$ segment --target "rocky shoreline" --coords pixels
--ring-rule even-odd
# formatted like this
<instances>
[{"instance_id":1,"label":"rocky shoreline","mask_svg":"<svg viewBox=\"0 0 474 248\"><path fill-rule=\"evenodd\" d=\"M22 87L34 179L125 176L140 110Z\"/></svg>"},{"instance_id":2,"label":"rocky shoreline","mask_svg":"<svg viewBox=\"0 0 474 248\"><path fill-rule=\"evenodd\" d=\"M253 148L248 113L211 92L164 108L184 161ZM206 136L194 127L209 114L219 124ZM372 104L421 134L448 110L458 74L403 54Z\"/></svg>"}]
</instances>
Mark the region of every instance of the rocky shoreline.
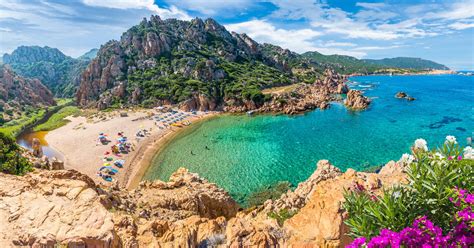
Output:
<instances>
[{"instance_id":1,"label":"rocky shoreline","mask_svg":"<svg viewBox=\"0 0 474 248\"><path fill-rule=\"evenodd\" d=\"M182 168L175 172L168 181L143 182L134 190L128 191L116 185L107 188L99 187L91 178L74 170L37 170L24 176L0 175L0 220L7 225L0 225L0 244L7 246L18 245L37 247L52 247L56 245L96 247L187 247L210 246L241 247L294 247L309 246L338 247L347 244L351 240L346 234L347 228L343 222L345 215L341 207L344 190L359 184L377 194L381 193L382 188L401 183L405 180L404 164L391 162L384 166L379 174L358 172L350 169L343 173L324 159L318 162L316 171L304 182L300 183L294 191L289 191L276 200L269 200L262 205L244 210L232 199L228 193L215 185ZM284 209L291 211L295 214L281 224L270 215Z\"/></svg>"},{"instance_id":2,"label":"rocky shoreline","mask_svg":"<svg viewBox=\"0 0 474 248\"><path fill-rule=\"evenodd\" d=\"M291 90L284 92L268 93L270 99L260 104L251 100L225 99L224 105L219 105L214 101L203 95L195 95L190 99L180 104L180 109L187 111L198 110L202 111L215 110L219 110L230 113L243 113L247 112L268 113L298 114L315 109L327 109L331 101L341 101L341 94L348 94L345 105L354 110L362 110L367 108L370 103L370 99L362 95L361 91L350 90L346 84L347 78L336 73L332 70L326 69L322 78L317 80L313 84L302 83L298 84Z\"/></svg>"}]
</instances>

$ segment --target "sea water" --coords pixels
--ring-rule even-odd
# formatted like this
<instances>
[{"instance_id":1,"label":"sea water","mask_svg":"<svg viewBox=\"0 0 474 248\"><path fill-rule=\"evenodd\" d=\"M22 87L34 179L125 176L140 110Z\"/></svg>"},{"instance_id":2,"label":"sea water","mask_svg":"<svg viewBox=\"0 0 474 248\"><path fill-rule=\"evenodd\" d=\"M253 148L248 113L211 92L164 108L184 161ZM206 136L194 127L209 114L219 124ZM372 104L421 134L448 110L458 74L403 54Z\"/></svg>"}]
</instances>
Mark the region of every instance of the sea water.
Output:
<instances>
[{"instance_id":1,"label":"sea water","mask_svg":"<svg viewBox=\"0 0 474 248\"><path fill-rule=\"evenodd\" d=\"M442 144L446 135L455 135L461 145L465 145L467 137L472 137L474 129L474 77L454 75L421 76L368 76L351 78L349 84L351 88L363 91L374 100L366 111L349 111L341 103L333 103L329 110L315 110L302 115L293 116L279 115L259 115L252 117L241 115L223 115L197 125L182 133L156 156L144 179L158 179L167 180L171 174L180 167L185 167L227 190L237 199L244 201L251 193L281 181L287 181L294 185L307 179L314 171L318 160L327 159L342 170L349 168L361 170L386 163L391 160L398 160L403 153L407 153L414 140L418 138L425 138L432 149ZM417 99L411 102L393 97L400 90Z\"/></svg>"}]
</instances>

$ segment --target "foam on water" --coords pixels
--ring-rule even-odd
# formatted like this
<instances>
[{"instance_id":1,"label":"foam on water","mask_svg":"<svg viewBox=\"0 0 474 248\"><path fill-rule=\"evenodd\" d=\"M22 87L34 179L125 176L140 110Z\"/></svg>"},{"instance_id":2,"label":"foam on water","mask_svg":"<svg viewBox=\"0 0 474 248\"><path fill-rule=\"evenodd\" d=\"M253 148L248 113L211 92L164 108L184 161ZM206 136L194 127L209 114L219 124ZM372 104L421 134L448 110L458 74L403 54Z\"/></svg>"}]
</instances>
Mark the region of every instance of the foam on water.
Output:
<instances>
[{"instance_id":1,"label":"foam on water","mask_svg":"<svg viewBox=\"0 0 474 248\"><path fill-rule=\"evenodd\" d=\"M264 115L252 117L226 115L215 118L186 131L169 144L163 151L155 157L153 164L145 175L146 179L158 179L166 180L178 167L185 167L224 188L240 200L264 186L272 185L280 181L288 181L294 185L308 178L315 169L316 162L321 159L328 159L341 169L354 168L358 170L385 163L391 160L398 160L403 153L408 152L413 141L420 137L425 138L432 147L443 142L445 135L455 135L463 145L467 137L471 137L474 125L473 115L474 77L451 75L437 76L370 76L352 78L358 84L349 84L354 88L361 84L374 86L364 93L373 98L373 103L368 110L360 112L347 111L341 104L334 103L329 110L317 110L298 116L280 116ZM417 99L411 102L393 97L399 91L404 91Z\"/></svg>"}]
</instances>

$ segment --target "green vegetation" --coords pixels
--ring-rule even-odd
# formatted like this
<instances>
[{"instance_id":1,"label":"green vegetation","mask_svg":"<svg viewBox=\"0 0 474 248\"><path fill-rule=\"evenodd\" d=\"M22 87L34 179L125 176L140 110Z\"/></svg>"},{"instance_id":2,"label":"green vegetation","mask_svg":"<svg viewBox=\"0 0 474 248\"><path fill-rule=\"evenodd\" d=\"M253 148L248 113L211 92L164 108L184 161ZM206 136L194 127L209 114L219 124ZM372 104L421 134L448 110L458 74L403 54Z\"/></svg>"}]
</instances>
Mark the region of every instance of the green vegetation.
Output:
<instances>
[{"instance_id":1,"label":"green vegetation","mask_svg":"<svg viewBox=\"0 0 474 248\"><path fill-rule=\"evenodd\" d=\"M10 121L3 124L0 128L0 133L2 133L8 136L12 137L16 137L22 131L26 128L34 124L44 118L47 112L47 109L37 109L35 110L31 110L27 111L22 114L21 118Z\"/></svg>"},{"instance_id":2,"label":"green vegetation","mask_svg":"<svg viewBox=\"0 0 474 248\"><path fill-rule=\"evenodd\" d=\"M283 226L284 222L288 219L294 216L297 212L286 209L283 209L278 212L272 211L268 213L268 217L273 218L271 219L276 219L278 224L281 226Z\"/></svg>"},{"instance_id":3,"label":"green vegetation","mask_svg":"<svg viewBox=\"0 0 474 248\"><path fill-rule=\"evenodd\" d=\"M226 77L220 80L205 82L200 80L194 79L190 76L186 76L182 73L176 73L173 68L185 67L187 60L183 58L181 60L179 53L175 53L173 60L166 57L161 57L159 64L153 68L138 70L128 76L128 86L127 90L130 94L137 87L142 89L144 98L141 101L144 107L152 106L157 100L168 100L175 103L181 102L191 97L193 92L197 92L214 99L221 99L225 97L250 100L260 103L268 99L259 89L270 87L291 84L290 75L259 62L249 61L241 61L241 63L231 62L224 60L218 60L215 66L223 72ZM197 59L196 70L201 71L205 70L206 63L207 59L202 57ZM115 99L115 103L126 104L126 99Z\"/></svg>"},{"instance_id":4,"label":"green vegetation","mask_svg":"<svg viewBox=\"0 0 474 248\"><path fill-rule=\"evenodd\" d=\"M15 137L21 133L24 129L31 127L36 124L40 121L44 119L48 113L55 112L60 110L66 106L73 103L73 99L67 98L62 98L60 99L56 99L57 105L45 108L38 109L30 106L26 107L23 107L21 117L4 123L0 127L0 133L3 133L11 137ZM71 109L68 110L71 111Z\"/></svg>"},{"instance_id":5,"label":"green vegetation","mask_svg":"<svg viewBox=\"0 0 474 248\"><path fill-rule=\"evenodd\" d=\"M4 173L12 174L17 175L22 175L27 172L32 170L32 166L27 159L21 156L19 146L15 142L15 140L1 132L0 133L0 171Z\"/></svg>"},{"instance_id":6,"label":"green vegetation","mask_svg":"<svg viewBox=\"0 0 474 248\"><path fill-rule=\"evenodd\" d=\"M333 68L337 72L343 74L350 74L355 73L370 74L374 73L385 68L384 66L369 63L358 59L354 57L342 55L324 55L320 53L316 52L307 52L302 54L302 56L307 58L320 65Z\"/></svg>"},{"instance_id":7,"label":"green vegetation","mask_svg":"<svg viewBox=\"0 0 474 248\"><path fill-rule=\"evenodd\" d=\"M408 184L385 190L382 196L378 196L358 185L352 191L346 192L345 197L344 209L348 212L349 216L346 223L350 228L350 236L355 237L362 237L371 238L379 234L382 229L388 229L397 232L410 225L417 219L422 217L427 218L443 230L450 231L457 208L454 208L451 199L456 198L459 188L473 193L474 188L474 160L472 160L472 148L468 147L463 150L456 144L453 136L448 136L445 145L437 150L427 151L422 148L415 149L414 156L407 160L415 159L408 167Z\"/></svg>"},{"instance_id":8,"label":"green vegetation","mask_svg":"<svg viewBox=\"0 0 474 248\"><path fill-rule=\"evenodd\" d=\"M362 74L387 73L391 72L395 73L416 72L425 70L438 69L446 70L450 68L432 61L418 58L401 57L395 58L388 58L379 60L367 59L358 59L354 57L342 55L326 55L316 52L307 52L302 54L302 56L321 66L333 68L336 72L343 74L361 73Z\"/></svg>"},{"instance_id":9,"label":"green vegetation","mask_svg":"<svg viewBox=\"0 0 474 248\"><path fill-rule=\"evenodd\" d=\"M385 67L398 68L406 69L423 70L430 70L435 69L442 70L446 70L450 69L446 66L432 61L419 58L401 57L395 58L387 58L378 60L370 59L360 60L368 63Z\"/></svg>"},{"instance_id":10,"label":"green vegetation","mask_svg":"<svg viewBox=\"0 0 474 248\"><path fill-rule=\"evenodd\" d=\"M65 119L65 117L70 116L75 116L79 114L80 110L75 106L66 106L55 113L44 123L41 124L33 128L33 131L50 131L56 129L65 125L69 122L71 122L69 120Z\"/></svg>"}]
</instances>

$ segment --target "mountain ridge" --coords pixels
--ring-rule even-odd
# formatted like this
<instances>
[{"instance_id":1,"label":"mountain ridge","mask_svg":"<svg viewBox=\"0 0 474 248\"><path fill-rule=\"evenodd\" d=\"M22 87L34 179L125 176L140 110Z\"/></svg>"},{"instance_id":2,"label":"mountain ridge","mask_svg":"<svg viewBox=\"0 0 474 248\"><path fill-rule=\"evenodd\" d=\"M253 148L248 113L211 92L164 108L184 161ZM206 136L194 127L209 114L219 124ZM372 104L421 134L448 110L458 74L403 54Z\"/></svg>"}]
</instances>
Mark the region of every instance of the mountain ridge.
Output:
<instances>
[{"instance_id":1,"label":"mountain ridge","mask_svg":"<svg viewBox=\"0 0 474 248\"><path fill-rule=\"evenodd\" d=\"M390 67L395 67L407 69L430 70L450 70L450 68L442 64L433 61L415 57L393 57L395 58L373 59L363 59L363 61L374 64Z\"/></svg>"},{"instance_id":2,"label":"mountain ridge","mask_svg":"<svg viewBox=\"0 0 474 248\"><path fill-rule=\"evenodd\" d=\"M56 104L53 95L47 87L42 84L40 80L22 77L16 73L7 65L0 65L0 115L1 121L15 119L16 117L21 115L21 113L29 108L41 108L51 106Z\"/></svg>"},{"instance_id":3,"label":"mountain ridge","mask_svg":"<svg viewBox=\"0 0 474 248\"><path fill-rule=\"evenodd\" d=\"M62 53L59 49L46 46L42 47L38 46L20 46L10 54L3 54L3 64L9 64L15 72L24 77L33 78L37 78L53 92L56 97L69 97L73 96L79 83L79 76L90 61L75 59Z\"/></svg>"}]
</instances>

